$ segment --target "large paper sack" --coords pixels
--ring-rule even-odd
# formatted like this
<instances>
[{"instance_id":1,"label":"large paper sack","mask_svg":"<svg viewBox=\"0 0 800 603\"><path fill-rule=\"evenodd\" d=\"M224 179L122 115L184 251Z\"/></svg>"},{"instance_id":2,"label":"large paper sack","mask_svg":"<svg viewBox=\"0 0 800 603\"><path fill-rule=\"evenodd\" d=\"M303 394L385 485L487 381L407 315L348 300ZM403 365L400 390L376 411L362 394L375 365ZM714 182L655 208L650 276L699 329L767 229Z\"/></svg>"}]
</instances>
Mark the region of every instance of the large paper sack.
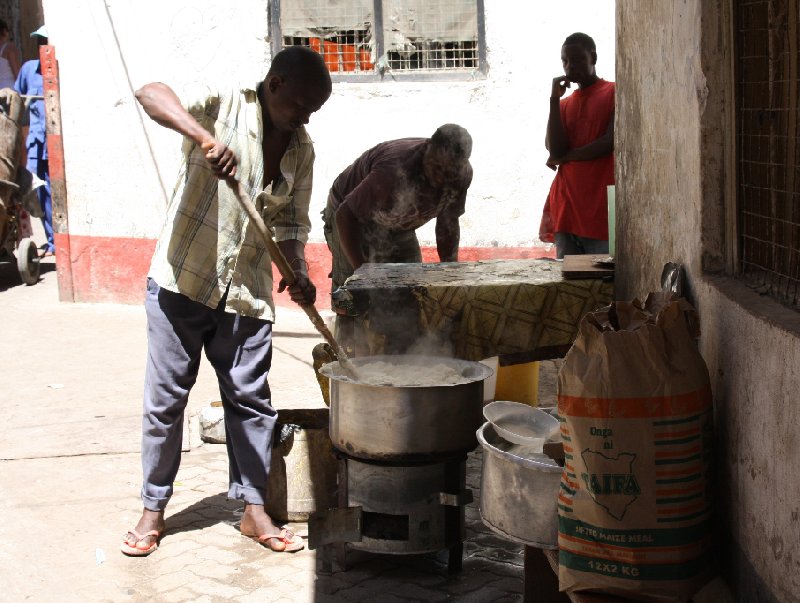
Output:
<instances>
[{"instance_id":1,"label":"large paper sack","mask_svg":"<svg viewBox=\"0 0 800 603\"><path fill-rule=\"evenodd\" d=\"M559 579L561 591L601 590L633 599L652 601L687 601L709 578L711 492L710 485L712 406L708 370L696 346L697 333L694 310L685 299L673 299L665 294L650 294L643 308L639 302L619 302L584 317L575 343L567 355L558 379L558 410L561 417L566 461L559 496Z\"/></svg>"}]
</instances>

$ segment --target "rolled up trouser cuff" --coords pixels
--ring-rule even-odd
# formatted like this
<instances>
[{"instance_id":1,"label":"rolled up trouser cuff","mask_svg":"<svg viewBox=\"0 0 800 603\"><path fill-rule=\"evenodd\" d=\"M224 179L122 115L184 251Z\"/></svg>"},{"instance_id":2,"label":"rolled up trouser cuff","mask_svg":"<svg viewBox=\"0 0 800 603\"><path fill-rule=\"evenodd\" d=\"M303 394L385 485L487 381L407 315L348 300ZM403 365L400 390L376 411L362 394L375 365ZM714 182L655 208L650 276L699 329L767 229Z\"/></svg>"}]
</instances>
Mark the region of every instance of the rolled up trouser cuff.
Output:
<instances>
[{"instance_id":1,"label":"rolled up trouser cuff","mask_svg":"<svg viewBox=\"0 0 800 603\"><path fill-rule=\"evenodd\" d=\"M261 505L265 505L266 499L263 491L255 488L247 487L236 484L232 484L229 489L228 494L228 498L234 500L241 500L248 504Z\"/></svg>"},{"instance_id":2,"label":"rolled up trouser cuff","mask_svg":"<svg viewBox=\"0 0 800 603\"><path fill-rule=\"evenodd\" d=\"M144 489L143 487L141 494L141 498L143 502L143 507L147 510L157 512L163 512L166 508L170 498L162 499L155 498L145 495Z\"/></svg>"}]
</instances>

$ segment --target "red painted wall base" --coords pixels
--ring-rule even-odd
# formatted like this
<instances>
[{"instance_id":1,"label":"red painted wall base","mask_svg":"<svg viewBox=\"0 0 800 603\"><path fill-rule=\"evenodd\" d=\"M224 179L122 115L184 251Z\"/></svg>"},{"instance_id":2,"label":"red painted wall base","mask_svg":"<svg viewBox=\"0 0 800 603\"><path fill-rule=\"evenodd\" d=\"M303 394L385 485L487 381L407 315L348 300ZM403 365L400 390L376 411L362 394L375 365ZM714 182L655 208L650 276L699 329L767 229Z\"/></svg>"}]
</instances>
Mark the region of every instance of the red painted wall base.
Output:
<instances>
[{"instance_id":1,"label":"red painted wall base","mask_svg":"<svg viewBox=\"0 0 800 603\"><path fill-rule=\"evenodd\" d=\"M62 301L139 304L144 300L145 282L152 254L155 248L155 240L147 239L78 236L57 234L56 239L59 287ZM326 309L330 307L329 293L330 289L329 273L332 259L326 245L319 243L311 243L306 246L306 256L309 266L309 273L318 290L317 309ZM468 247L459 249L459 260L464 261L474 261L490 259L511 259L555 257L555 248L548 250L543 247ZM435 248L423 248L423 262L437 262L438 258ZM275 295L275 303L280 306L293 306L288 294L284 293ZM273 267L276 283L280 277L277 270Z\"/></svg>"}]
</instances>

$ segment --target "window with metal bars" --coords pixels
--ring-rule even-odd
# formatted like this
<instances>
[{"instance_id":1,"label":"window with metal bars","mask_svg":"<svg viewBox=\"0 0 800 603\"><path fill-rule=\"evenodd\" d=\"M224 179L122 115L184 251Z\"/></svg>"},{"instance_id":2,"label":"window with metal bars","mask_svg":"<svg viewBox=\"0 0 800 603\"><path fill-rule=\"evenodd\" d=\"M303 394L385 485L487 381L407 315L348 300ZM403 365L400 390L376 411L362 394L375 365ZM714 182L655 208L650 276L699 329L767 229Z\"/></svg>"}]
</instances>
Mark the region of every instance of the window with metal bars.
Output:
<instances>
[{"instance_id":1,"label":"window with metal bars","mask_svg":"<svg viewBox=\"0 0 800 603\"><path fill-rule=\"evenodd\" d=\"M738 0L734 2L736 35L737 168L738 224L740 275L750 286L800 311L800 109L798 102L800 95L800 21L798 0Z\"/></svg>"},{"instance_id":2,"label":"window with metal bars","mask_svg":"<svg viewBox=\"0 0 800 603\"><path fill-rule=\"evenodd\" d=\"M486 63L483 0L270 0L270 28L273 53L289 46L308 46L321 53L335 81L380 79L386 77L397 79L462 79L486 72Z\"/></svg>"}]
</instances>

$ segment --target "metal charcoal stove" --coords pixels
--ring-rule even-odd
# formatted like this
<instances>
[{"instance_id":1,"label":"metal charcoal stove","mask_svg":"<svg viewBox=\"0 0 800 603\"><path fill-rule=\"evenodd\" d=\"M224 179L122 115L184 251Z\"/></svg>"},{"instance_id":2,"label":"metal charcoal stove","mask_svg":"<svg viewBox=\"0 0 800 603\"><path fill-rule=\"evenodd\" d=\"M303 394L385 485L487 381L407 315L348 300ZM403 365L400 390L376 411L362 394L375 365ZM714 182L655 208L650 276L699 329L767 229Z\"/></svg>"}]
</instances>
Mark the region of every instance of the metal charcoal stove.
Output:
<instances>
[{"instance_id":1,"label":"metal charcoal stove","mask_svg":"<svg viewBox=\"0 0 800 603\"><path fill-rule=\"evenodd\" d=\"M309 548L321 548L322 571L346 571L347 548L382 554L420 554L448 550L448 571L456 572L461 570L465 529L465 506L473 501L472 492L466 488L466 454L477 446L476 431L482 422L483 381L491 375L491 370L481 363L426 356L393 356L352 359L357 368L377 360L414 364L423 367L444 363L456 368L464 379L456 385L416 386L371 385L355 382L323 367L321 371L331 378L331 412L330 435L338 457L338 507L311 515L309 522Z\"/></svg>"},{"instance_id":2,"label":"metal charcoal stove","mask_svg":"<svg viewBox=\"0 0 800 603\"><path fill-rule=\"evenodd\" d=\"M313 514L309 522L309 544L311 549L322 546L323 571L345 571L347 548L382 554L420 554L448 550L448 570L454 573L461 570L465 527L465 505L473 501L472 492L465 487L466 455L434 462L402 465L382 463L352 457L339 453L339 506L326 512Z\"/></svg>"}]
</instances>

